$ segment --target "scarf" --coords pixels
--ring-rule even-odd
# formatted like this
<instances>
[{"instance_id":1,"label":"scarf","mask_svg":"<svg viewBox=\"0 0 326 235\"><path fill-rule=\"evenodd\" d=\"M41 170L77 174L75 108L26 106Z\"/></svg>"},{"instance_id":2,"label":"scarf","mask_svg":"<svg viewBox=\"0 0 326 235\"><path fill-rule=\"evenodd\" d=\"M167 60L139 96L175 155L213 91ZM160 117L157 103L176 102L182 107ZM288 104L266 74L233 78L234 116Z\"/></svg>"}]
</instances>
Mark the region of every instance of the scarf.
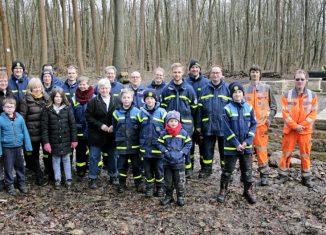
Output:
<instances>
[{"instance_id":1,"label":"scarf","mask_svg":"<svg viewBox=\"0 0 326 235\"><path fill-rule=\"evenodd\" d=\"M167 124L165 125L165 129L168 133L169 134L173 136L174 137L178 135L182 127L181 123L179 122L177 127L173 128L172 128Z\"/></svg>"},{"instance_id":2,"label":"scarf","mask_svg":"<svg viewBox=\"0 0 326 235\"><path fill-rule=\"evenodd\" d=\"M34 99L38 99L43 97L43 92L39 93L41 94L36 94L33 92L31 92L31 96L32 95Z\"/></svg>"},{"instance_id":3,"label":"scarf","mask_svg":"<svg viewBox=\"0 0 326 235\"><path fill-rule=\"evenodd\" d=\"M14 112L12 117L9 117L8 113L7 115L10 120L10 121L14 121L16 117L16 112Z\"/></svg>"},{"instance_id":4,"label":"scarf","mask_svg":"<svg viewBox=\"0 0 326 235\"><path fill-rule=\"evenodd\" d=\"M88 90L84 91L82 91L78 88L76 91L76 97L79 103L83 105L84 104L88 102L93 96L94 94L94 90L92 86L89 86Z\"/></svg>"}]
</instances>

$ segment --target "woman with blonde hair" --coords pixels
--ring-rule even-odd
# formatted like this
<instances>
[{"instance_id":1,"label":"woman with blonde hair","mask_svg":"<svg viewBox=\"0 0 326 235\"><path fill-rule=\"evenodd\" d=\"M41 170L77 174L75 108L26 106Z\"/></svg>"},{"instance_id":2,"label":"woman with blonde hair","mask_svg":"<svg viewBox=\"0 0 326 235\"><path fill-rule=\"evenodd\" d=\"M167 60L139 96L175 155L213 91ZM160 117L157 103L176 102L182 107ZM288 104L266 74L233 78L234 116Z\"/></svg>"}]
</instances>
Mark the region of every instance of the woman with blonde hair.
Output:
<instances>
[{"instance_id":1,"label":"woman with blonde hair","mask_svg":"<svg viewBox=\"0 0 326 235\"><path fill-rule=\"evenodd\" d=\"M41 169L39 160L40 154L39 155L40 146L42 146L41 137L41 115L49 97L45 91L41 81L39 78L32 78L27 85L27 89L25 98L21 101L19 110L21 114L24 118L30 135L32 144L33 150L32 152L25 152L26 167L31 170L35 172L36 176L36 184L40 186L45 185L46 181L44 180L43 173ZM50 173L53 170L49 170L48 158L48 154L43 149L44 164L46 168Z\"/></svg>"}]
</instances>

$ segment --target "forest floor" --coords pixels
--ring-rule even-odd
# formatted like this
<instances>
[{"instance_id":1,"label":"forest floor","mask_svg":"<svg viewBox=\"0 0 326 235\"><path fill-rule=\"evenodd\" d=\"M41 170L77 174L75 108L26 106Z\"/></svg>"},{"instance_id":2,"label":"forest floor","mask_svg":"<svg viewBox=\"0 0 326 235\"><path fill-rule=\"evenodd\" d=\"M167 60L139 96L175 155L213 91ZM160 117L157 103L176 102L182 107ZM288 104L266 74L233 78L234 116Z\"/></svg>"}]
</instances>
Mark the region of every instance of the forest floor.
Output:
<instances>
[{"instance_id":1,"label":"forest floor","mask_svg":"<svg viewBox=\"0 0 326 235\"><path fill-rule=\"evenodd\" d=\"M41 188L33 184L33 180L28 176L28 184L29 192L25 195L18 193L16 197L9 196L6 192L0 192L0 234L7 234L326 234L326 191L325 182L326 162L313 160L313 174L320 176L314 178L315 190L309 190L300 184L300 170L292 167L290 180L283 185L273 184L266 187L259 186L258 182L257 163L254 161L254 175L257 181L255 189L258 201L255 205L249 205L242 196L242 185L239 180L240 175L238 170L235 174L225 204L217 203L216 198L219 188L220 170L215 163L214 172L210 178L204 179L197 179L197 173L199 169L198 162L195 166L195 173L193 179L188 180L187 185L186 205L182 208L174 204L164 207L159 204L159 198L154 197L149 199L142 194L136 193L130 180L127 193L118 194L113 186L107 185L108 179L103 170L99 180L100 186L97 190L89 190L86 177L81 182L75 176L73 186L70 191L63 187L59 190L55 190L51 184ZM277 176L277 169L272 167L270 179L273 183Z\"/></svg>"}]
</instances>

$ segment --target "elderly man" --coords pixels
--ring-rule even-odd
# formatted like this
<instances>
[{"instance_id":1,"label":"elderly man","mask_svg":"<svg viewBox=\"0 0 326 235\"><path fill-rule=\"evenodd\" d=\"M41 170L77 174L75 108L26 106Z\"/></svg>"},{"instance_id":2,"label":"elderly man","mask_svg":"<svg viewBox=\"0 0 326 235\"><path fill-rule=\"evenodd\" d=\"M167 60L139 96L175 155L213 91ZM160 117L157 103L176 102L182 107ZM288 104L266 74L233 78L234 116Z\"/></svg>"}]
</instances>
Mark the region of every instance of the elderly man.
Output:
<instances>
[{"instance_id":1,"label":"elderly man","mask_svg":"<svg viewBox=\"0 0 326 235\"><path fill-rule=\"evenodd\" d=\"M293 150L298 142L301 160L302 184L309 188L313 188L310 159L311 143L311 137L313 130L313 124L316 119L318 104L318 99L316 94L306 87L308 75L306 71L300 69L296 71L294 75L295 85L294 89L292 89L284 93L282 97L282 114L284 121L282 149L283 153L280 164L279 179L279 183L284 183L287 179L288 170L290 166L290 162Z\"/></svg>"},{"instance_id":2,"label":"elderly man","mask_svg":"<svg viewBox=\"0 0 326 235\"><path fill-rule=\"evenodd\" d=\"M138 108L142 107L144 104L143 95L144 97L144 91L146 90L145 86L141 84L142 80L140 72L136 71L135 71L131 73L130 77L130 81L129 88L133 90L134 92L134 97L133 101L135 106Z\"/></svg>"}]
</instances>

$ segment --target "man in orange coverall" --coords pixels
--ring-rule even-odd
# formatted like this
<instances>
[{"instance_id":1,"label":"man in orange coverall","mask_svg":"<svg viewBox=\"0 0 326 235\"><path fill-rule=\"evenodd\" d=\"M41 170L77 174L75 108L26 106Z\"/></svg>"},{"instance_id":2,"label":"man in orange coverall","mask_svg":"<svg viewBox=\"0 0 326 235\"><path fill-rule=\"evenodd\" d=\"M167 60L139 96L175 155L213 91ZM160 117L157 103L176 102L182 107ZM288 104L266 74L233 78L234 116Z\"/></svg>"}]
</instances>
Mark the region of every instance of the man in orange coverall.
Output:
<instances>
[{"instance_id":1,"label":"man in orange coverall","mask_svg":"<svg viewBox=\"0 0 326 235\"><path fill-rule=\"evenodd\" d=\"M284 183L287 179L287 175L290 164L291 156L297 142L299 145L300 154L301 160L302 180L302 184L309 188L313 188L313 185L310 166L311 137L313 130L313 125L316 118L318 103L317 95L312 91L306 88L306 86L308 75L304 70L297 70L294 75L295 83L295 88L284 93L282 97L282 113L284 121L282 149L283 153L280 164L279 179L279 183Z\"/></svg>"},{"instance_id":2,"label":"man in orange coverall","mask_svg":"<svg viewBox=\"0 0 326 235\"><path fill-rule=\"evenodd\" d=\"M249 70L250 83L245 85L244 86L246 102L250 104L253 107L257 123L256 133L255 137L253 141L254 147L256 151L258 163L258 171L260 172L261 182L261 186L266 186L269 184L268 179L269 174L268 157L267 147L268 143L268 136L267 132L273 119L277 112L277 105L276 100L270 86L261 82L261 69L257 65L253 65Z\"/></svg>"}]
</instances>

